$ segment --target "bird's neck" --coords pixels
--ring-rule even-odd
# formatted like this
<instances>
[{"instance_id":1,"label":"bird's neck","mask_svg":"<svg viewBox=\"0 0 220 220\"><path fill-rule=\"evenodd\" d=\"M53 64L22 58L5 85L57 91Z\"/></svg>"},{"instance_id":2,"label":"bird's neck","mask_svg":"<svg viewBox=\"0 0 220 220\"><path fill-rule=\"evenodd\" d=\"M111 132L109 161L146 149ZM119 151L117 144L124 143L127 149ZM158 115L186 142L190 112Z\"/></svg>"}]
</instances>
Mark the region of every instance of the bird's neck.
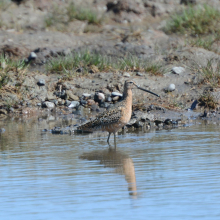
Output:
<instances>
[{"instance_id":1,"label":"bird's neck","mask_svg":"<svg viewBox=\"0 0 220 220\"><path fill-rule=\"evenodd\" d=\"M124 89L123 98L123 99L128 101L131 105L132 103L132 90L130 89L126 89L125 91Z\"/></svg>"}]
</instances>

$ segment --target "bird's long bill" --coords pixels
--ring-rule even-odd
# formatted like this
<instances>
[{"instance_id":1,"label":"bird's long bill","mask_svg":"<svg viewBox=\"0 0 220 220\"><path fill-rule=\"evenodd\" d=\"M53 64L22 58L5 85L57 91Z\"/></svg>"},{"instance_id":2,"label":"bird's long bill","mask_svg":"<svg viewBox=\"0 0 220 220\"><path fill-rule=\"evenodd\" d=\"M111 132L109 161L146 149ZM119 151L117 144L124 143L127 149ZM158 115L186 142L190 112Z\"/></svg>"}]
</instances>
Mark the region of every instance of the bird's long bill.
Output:
<instances>
[{"instance_id":1,"label":"bird's long bill","mask_svg":"<svg viewBox=\"0 0 220 220\"><path fill-rule=\"evenodd\" d=\"M152 94L158 97L161 97L158 95L157 94L145 89L138 86L137 88L144 91Z\"/></svg>"}]
</instances>

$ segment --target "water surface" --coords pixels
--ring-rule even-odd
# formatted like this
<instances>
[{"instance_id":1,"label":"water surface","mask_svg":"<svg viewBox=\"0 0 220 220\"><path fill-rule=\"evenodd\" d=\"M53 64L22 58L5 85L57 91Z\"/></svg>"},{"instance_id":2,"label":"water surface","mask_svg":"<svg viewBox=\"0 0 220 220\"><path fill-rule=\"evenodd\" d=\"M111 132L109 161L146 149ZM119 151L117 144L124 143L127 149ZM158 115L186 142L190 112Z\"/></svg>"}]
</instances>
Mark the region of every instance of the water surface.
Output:
<instances>
[{"instance_id":1,"label":"water surface","mask_svg":"<svg viewBox=\"0 0 220 220\"><path fill-rule=\"evenodd\" d=\"M52 126L51 122L29 120L25 121L10 121L0 122L1 127L5 128L6 132L0 135L0 220L29 219L33 220L64 219L146 219L165 219L169 220L176 219L198 219L203 220L220 219L220 149L219 126L201 124L179 129L130 133L118 135L117 139L118 145L117 151L109 151L106 141L108 137L104 134L86 135L53 135L48 132L42 132L43 128Z\"/></svg>"}]
</instances>

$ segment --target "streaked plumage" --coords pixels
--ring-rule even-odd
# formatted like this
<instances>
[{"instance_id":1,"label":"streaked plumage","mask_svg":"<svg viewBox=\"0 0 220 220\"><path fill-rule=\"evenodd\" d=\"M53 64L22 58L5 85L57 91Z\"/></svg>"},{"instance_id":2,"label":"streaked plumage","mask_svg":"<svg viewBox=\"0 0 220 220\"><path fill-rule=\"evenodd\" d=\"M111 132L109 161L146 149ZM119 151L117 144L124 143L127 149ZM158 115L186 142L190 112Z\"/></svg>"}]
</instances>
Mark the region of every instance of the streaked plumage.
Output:
<instances>
[{"instance_id":1,"label":"streaked plumage","mask_svg":"<svg viewBox=\"0 0 220 220\"><path fill-rule=\"evenodd\" d=\"M144 89L139 87L136 83L130 80L126 80L124 84L124 88L123 97L122 101L118 102L114 106L100 114L93 120L82 125L77 128L78 131L92 131L90 132L97 130L108 131L109 135L107 141L110 146L109 141L109 139L112 132L114 135L114 143L116 148L116 138L115 134L117 131L128 123L131 117L132 111L132 88L135 86L139 89L153 94L157 96L156 94Z\"/></svg>"}]
</instances>

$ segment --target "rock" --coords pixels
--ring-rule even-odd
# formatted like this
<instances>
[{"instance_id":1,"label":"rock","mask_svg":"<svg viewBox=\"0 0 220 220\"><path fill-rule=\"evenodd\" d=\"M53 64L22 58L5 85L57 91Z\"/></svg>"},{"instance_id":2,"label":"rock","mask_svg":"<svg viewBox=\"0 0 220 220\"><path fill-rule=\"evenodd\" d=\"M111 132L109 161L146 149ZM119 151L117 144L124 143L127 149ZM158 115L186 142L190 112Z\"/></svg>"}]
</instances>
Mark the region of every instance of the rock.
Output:
<instances>
[{"instance_id":1,"label":"rock","mask_svg":"<svg viewBox=\"0 0 220 220\"><path fill-rule=\"evenodd\" d=\"M172 124L172 120L170 119L166 119L164 122L165 125L171 125Z\"/></svg>"},{"instance_id":2,"label":"rock","mask_svg":"<svg viewBox=\"0 0 220 220\"><path fill-rule=\"evenodd\" d=\"M104 101L105 99L105 95L103 93L97 92L99 93L95 93L94 100L98 102Z\"/></svg>"},{"instance_id":3,"label":"rock","mask_svg":"<svg viewBox=\"0 0 220 220\"><path fill-rule=\"evenodd\" d=\"M198 100L195 100L192 104L190 108L190 110L192 110L196 109L198 104Z\"/></svg>"},{"instance_id":4,"label":"rock","mask_svg":"<svg viewBox=\"0 0 220 220\"><path fill-rule=\"evenodd\" d=\"M44 86L45 84L45 80L43 79L39 79L37 83L38 86Z\"/></svg>"},{"instance_id":5,"label":"rock","mask_svg":"<svg viewBox=\"0 0 220 220\"><path fill-rule=\"evenodd\" d=\"M67 106L70 108L75 108L79 106L81 104L77 101L73 101L70 103L71 104Z\"/></svg>"},{"instance_id":6,"label":"rock","mask_svg":"<svg viewBox=\"0 0 220 220\"><path fill-rule=\"evenodd\" d=\"M37 57L37 56L35 52L31 52L29 56L26 60L27 63L30 63L33 59L34 61Z\"/></svg>"},{"instance_id":7,"label":"rock","mask_svg":"<svg viewBox=\"0 0 220 220\"><path fill-rule=\"evenodd\" d=\"M66 92L67 98L68 100L73 101L79 101L79 97L73 94L74 93L70 90L67 90Z\"/></svg>"},{"instance_id":8,"label":"rock","mask_svg":"<svg viewBox=\"0 0 220 220\"><path fill-rule=\"evenodd\" d=\"M91 94L85 93L83 93L83 97L86 99L87 99L91 98Z\"/></svg>"},{"instance_id":9,"label":"rock","mask_svg":"<svg viewBox=\"0 0 220 220\"><path fill-rule=\"evenodd\" d=\"M130 75L128 72L124 72L123 75L124 77L128 77L129 79Z\"/></svg>"},{"instance_id":10,"label":"rock","mask_svg":"<svg viewBox=\"0 0 220 220\"><path fill-rule=\"evenodd\" d=\"M55 100L56 98L56 97L52 92L48 92L47 95L46 100L50 101L51 100Z\"/></svg>"},{"instance_id":11,"label":"rock","mask_svg":"<svg viewBox=\"0 0 220 220\"><path fill-rule=\"evenodd\" d=\"M95 101L91 99L88 99L87 102L88 105L91 106L95 104Z\"/></svg>"},{"instance_id":12,"label":"rock","mask_svg":"<svg viewBox=\"0 0 220 220\"><path fill-rule=\"evenodd\" d=\"M173 67L172 70L173 73L176 74L183 74L181 73L185 72L185 68L181 67Z\"/></svg>"},{"instance_id":13,"label":"rock","mask_svg":"<svg viewBox=\"0 0 220 220\"><path fill-rule=\"evenodd\" d=\"M100 105L101 108L108 108L110 104L106 102L101 102Z\"/></svg>"},{"instance_id":14,"label":"rock","mask_svg":"<svg viewBox=\"0 0 220 220\"><path fill-rule=\"evenodd\" d=\"M45 101L42 106L48 108L54 108L55 106L55 104L51 102L47 101Z\"/></svg>"},{"instance_id":15,"label":"rock","mask_svg":"<svg viewBox=\"0 0 220 220\"><path fill-rule=\"evenodd\" d=\"M4 109L0 109L0 115L3 114L3 115L7 115L7 111Z\"/></svg>"},{"instance_id":16,"label":"rock","mask_svg":"<svg viewBox=\"0 0 220 220\"><path fill-rule=\"evenodd\" d=\"M91 111L96 111L100 108L95 104L91 106Z\"/></svg>"},{"instance_id":17,"label":"rock","mask_svg":"<svg viewBox=\"0 0 220 220\"><path fill-rule=\"evenodd\" d=\"M118 96L116 96L111 99L114 101L118 101L120 97Z\"/></svg>"},{"instance_id":18,"label":"rock","mask_svg":"<svg viewBox=\"0 0 220 220\"><path fill-rule=\"evenodd\" d=\"M136 75L139 76L143 76L143 74L139 72L137 72Z\"/></svg>"},{"instance_id":19,"label":"rock","mask_svg":"<svg viewBox=\"0 0 220 220\"><path fill-rule=\"evenodd\" d=\"M86 105L87 103L87 101L82 99L80 101L81 106L82 105Z\"/></svg>"},{"instance_id":20,"label":"rock","mask_svg":"<svg viewBox=\"0 0 220 220\"><path fill-rule=\"evenodd\" d=\"M123 95L121 93L117 92L112 92L111 95L113 96L117 96L122 97Z\"/></svg>"},{"instance_id":21,"label":"rock","mask_svg":"<svg viewBox=\"0 0 220 220\"><path fill-rule=\"evenodd\" d=\"M107 102L111 102L112 100L111 96L109 95L107 96L105 101Z\"/></svg>"},{"instance_id":22,"label":"rock","mask_svg":"<svg viewBox=\"0 0 220 220\"><path fill-rule=\"evenodd\" d=\"M167 89L168 92L171 92L175 90L175 84L170 84Z\"/></svg>"},{"instance_id":23,"label":"rock","mask_svg":"<svg viewBox=\"0 0 220 220\"><path fill-rule=\"evenodd\" d=\"M71 101L67 100L65 102L66 107L67 105L68 107L71 103Z\"/></svg>"},{"instance_id":24,"label":"rock","mask_svg":"<svg viewBox=\"0 0 220 220\"><path fill-rule=\"evenodd\" d=\"M52 130L52 134L60 134L61 132L61 128L59 127L54 127Z\"/></svg>"},{"instance_id":25,"label":"rock","mask_svg":"<svg viewBox=\"0 0 220 220\"><path fill-rule=\"evenodd\" d=\"M4 128L0 128L0 133L4 133L6 130Z\"/></svg>"},{"instance_id":26,"label":"rock","mask_svg":"<svg viewBox=\"0 0 220 220\"><path fill-rule=\"evenodd\" d=\"M137 119L135 118L134 118L130 119L130 120L127 124L126 126L128 127L132 127L134 124L135 122L136 124Z\"/></svg>"}]
</instances>

